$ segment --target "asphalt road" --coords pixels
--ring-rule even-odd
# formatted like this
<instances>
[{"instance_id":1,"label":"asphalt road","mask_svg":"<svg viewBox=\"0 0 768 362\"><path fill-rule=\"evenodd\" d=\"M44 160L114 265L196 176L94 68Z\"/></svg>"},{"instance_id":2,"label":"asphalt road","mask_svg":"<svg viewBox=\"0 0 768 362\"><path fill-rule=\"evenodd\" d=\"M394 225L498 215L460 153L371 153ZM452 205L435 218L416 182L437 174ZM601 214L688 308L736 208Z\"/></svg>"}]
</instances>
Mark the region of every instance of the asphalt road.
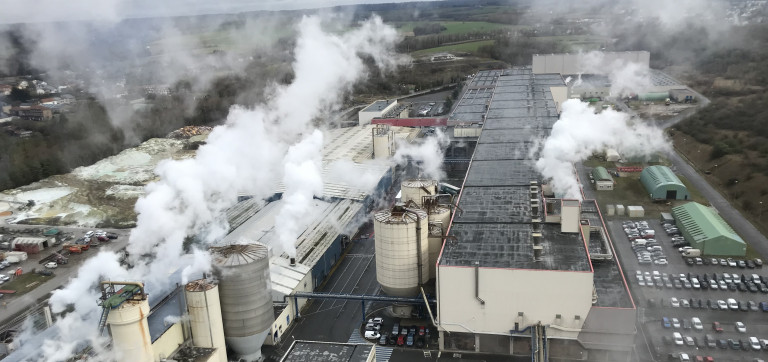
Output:
<instances>
[{"instance_id":1,"label":"asphalt road","mask_svg":"<svg viewBox=\"0 0 768 362\"><path fill-rule=\"evenodd\" d=\"M97 249L90 249L79 255L75 254L68 257L69 262L54 269L54 277L36 288L21 296L7 295L3 298L5 306L0 308L0 320L3 326L16 323L13 317L29 311L36 301L49 295L51 291L65 284L76 275L79 268L82 263L102 250L116 251L126 246L130 229L103 229L104 231L118 233L118 239L109 242L101 243ZM16 267L21 267L24 272L29 272L33 269L39 269L44 268L37 261L51 254L57 247L46 249L39 254L29 256L29 259L21 263L13 265L2 272L9 273ZM19 236L40 236L43 230L51 228L51 226L38 226L11 224L5 224L1 226L11 231L8 235L13 235L14 231ZM57 227L60 231L80 236L86 231L92 229L72 227ZM23 232L31 229L38 232L30 233ZM5 329L0 326L0 330Z\"/></svg>"},{"instance_id":2,"label":"asphalt road","mask_svg":"<svg viewBox=\"0 0 768 362\"><path fill-rule=\"evenodd\" d=\"M329 300L315 299L306 307L301 316L285 334L281 345L287 347L295 340L309 340L333 342L347 342L354 329L359 328L363 319L361 302L355 301ZM341 261L337 268L323 286L316 291L325 292L357 294L378 294L380 286L376 280L374 238L355 240L347 255Z\"/></svg>"}]
</instances>

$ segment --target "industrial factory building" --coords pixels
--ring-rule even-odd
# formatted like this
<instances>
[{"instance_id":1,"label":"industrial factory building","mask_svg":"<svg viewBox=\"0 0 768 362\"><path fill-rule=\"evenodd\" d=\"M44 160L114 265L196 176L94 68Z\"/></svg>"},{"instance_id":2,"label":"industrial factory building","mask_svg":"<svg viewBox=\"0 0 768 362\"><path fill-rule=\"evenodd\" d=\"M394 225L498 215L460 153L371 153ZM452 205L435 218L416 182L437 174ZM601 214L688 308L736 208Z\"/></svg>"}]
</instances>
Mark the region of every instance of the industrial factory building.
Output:
<instances>
[{"instance_id":1,"label":"industrial factory building","mask_svg":"<svg viewBox=\"0 0 768 362\"><path fill-rule=\"evenodd\" d=\"M672 214L680 231L693 248L700 249L703 255L728 256L745 256L746 250L746 243L722 218L715 210L695 202L691 202L683 205L677 206L672 209Z\"/></svg>"},{"instance_id":2,"label":"industrial factory building","mask_svg":"<svg viewBox=\"0 0 768 362\"><path fill-rule=\"evenodd\" d=\"M613 190L614 184L614 180L605 168L600 166L593 169L591 173L593 181L594 181L595 189L599 191L604 190Z\"/></svg>"},{"instance_id":3,"label":"industrial factory building","mask_svg":"<svg viewBox=\"0 0 768 362\"><path fill-rule=\"evenodd\" d=\"M361 110L358 114L358 125L362 126L370 124L372 119L375 118L381 117L391 110L395 108L397 104L397 99L390 99L388 100L378 100L372 103Z\"/></svg>"},{"instance_id":4,"label":"industrial factory building","mask_svg":"<svg viewBox=\"0 0 768 362\"><path fill-rule=\"evenodd\" d=\"M686 187L668 166L655 165L644 168L641 173L640 180L652 200L688 200L690 195Z\"/></svg>"},{"instance_id":5,"label":"industrial factory building","mask_svg":"<svg viewBox=\"0 0 768 362\"><path fill-rule=\"evenodd\" d=\"M640 65L645 68L648 68L650 63L650 53L647 51L628 51L624 52L617 52L571 53L545 54L534 54L532 60L532 70L534 74L551 74L553 73L566 75L587 73L585 74L596 73L596 71L609 68L613 63L635 63Z\"/></svg>"},{"instance_id":6,"label":"industrial factory building","mask_svg":"<svg viewBox=\"0 0 768 362\"><path fill-rule=\"evenodd\" d=\"M535 352L553 358L617 361L629 360L635 337L635 308L596 204L593 200L569 200L544 197L539 175L527 157L536 140L547 136L558 118L551 88L565 84L560 74L533 74L530 68L516 68L502 71L479 72L467 88L487 91L488 109L477 107L477 114L461 113L464 118L485 120L458 202L458 208L450 223L449 233L437 262L437 319L441 350L532 356Z\"/></svg>"}]
</instances>

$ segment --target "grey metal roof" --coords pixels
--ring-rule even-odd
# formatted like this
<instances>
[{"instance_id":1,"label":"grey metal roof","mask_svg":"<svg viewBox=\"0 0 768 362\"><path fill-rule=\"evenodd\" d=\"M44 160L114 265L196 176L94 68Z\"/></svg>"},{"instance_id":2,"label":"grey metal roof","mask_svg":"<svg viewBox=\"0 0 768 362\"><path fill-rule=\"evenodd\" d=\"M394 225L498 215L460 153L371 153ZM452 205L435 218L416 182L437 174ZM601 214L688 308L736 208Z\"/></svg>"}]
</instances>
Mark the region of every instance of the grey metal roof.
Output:
<instances>
[{"instance_id":1,"label":"grey metal roof","mask_svg":"<svg viewBox=\"0 0 768 362\"><path fill-rule=\"evenodd\" d=\"M440 261L441 265L460 266L471 266L512 268L581 271L590 271L591 267L586 248L579 234L562 234L559 225L546 225L536 226L532 223L530 181L539 181L540 177L534 166L534 162L527 157L529 148L534 145L533 141L546 137L557 116L555 105L551 98L548 86L563 83L559 76L532 76L530 68L515 68L506 70L495 81L494 93L485 118L482 114L473 116L486 120L467 174L459 204L460 210L454 218L450 233L456 239L448 239ZM534 261L533 238L534 227L541 227L543 255L540 261ZM539 79L546 85L538 84Z\"/></svg>"}]
</instances>

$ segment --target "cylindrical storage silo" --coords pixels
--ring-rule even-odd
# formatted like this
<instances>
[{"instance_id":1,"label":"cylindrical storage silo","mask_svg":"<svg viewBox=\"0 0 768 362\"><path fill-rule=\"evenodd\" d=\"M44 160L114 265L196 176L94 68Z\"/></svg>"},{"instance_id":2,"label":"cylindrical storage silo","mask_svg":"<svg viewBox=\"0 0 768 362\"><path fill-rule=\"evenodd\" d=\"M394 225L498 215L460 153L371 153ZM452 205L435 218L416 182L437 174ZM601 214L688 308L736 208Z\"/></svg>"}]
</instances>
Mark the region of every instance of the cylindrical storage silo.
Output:
<instances>
[{"instance_id":1,"label":"cylindrical storage silo","mask_svg":"<svg viewBox=\"0 0 768 362\"><path fill-rule=\"evenodd\" d=\"M185 292L192 336L194 346L199 347L216 349L215 356L209 361L227 362L227 358L223 324L218 288L217 284L210 280L201 279L188 283L185 287Z\"/></svg>"},{"instance_id":2,"label":"cylindrical storage silo","mask_svg":"<svg viewBox=\"0 0 768 362\"><path fill-rule=\"evenodd\" d=\"M377 279L385 293L392 296L413 296L418 294L420 285L429 280L428 214L421 209L409 211L397 206L391 210L381 211L375 214L374 222Z\"/></svg>"},{"instance_id":3,"label":"cylindrical storage silo","mask_svg":"<svg viewBox=\"0 0 768 362\"><path fill-rule=\"evenodd\" d=\"M422 197L425 196L436 195L438 192L438 183L436 180L416 179L404 180L401 184L401 190L402 202L406 204L409 200L413 200L419 207L423 207L422 202Z\"/></svg>"},{"instance_id":4,"label":"cylindrical storage silo","mask_svg":"<svg viewBox=\"0 0 768 362\"><path fill-rule=\"evenodd\" d=\"M107 321L112 339L113 350L117 356L117 360L124 361L144 361L149 362L154 361L154 355L148 327L147 319L150 309L147 299L142 300L131 300L123 302L120 306L109 311Z\"/></svg>"},{"instance_id":5,"label":"cylindrical storage silo","mask_svg":"<svg viewBox=\"0 0 768 362\"><path fill-rule=\"evenodd\" d=\"M375 129L373 135L373 141L374 159L385 159L391 156L393 151L393 137L392 132L387 129Z\"/></svg>"},{"instance_id":6,"label":"cylindrical storage silo","mask_svg":"<svg viewBox=\"0 0 768 362\"><path fill-rule=\"evenodd\" d=\"M269 332L274 316L271 294L271 284L270 280L268 250L263 244L255 243L243 245L234 245L212 248L214 264L216 268L215 273L219 280L219 291L225 339L229 348L245 361L258 361L261 357L261 347Z\"/></svg>"},{"instance_id":7,"label":"cylindrical storage silo","mask_svg":"<svg viewBox=\"0 0 768 362\"><path fill-rule=\"evenodd\" d=\"M428 214L429 224L428 251L429 255L429 278L431 279L435 278L436 262L442 247L443 235L446 235L447 230L451 215L451 211L450 208L442 206L435 206L430 209Z\"/></svg>"}]
</instances>

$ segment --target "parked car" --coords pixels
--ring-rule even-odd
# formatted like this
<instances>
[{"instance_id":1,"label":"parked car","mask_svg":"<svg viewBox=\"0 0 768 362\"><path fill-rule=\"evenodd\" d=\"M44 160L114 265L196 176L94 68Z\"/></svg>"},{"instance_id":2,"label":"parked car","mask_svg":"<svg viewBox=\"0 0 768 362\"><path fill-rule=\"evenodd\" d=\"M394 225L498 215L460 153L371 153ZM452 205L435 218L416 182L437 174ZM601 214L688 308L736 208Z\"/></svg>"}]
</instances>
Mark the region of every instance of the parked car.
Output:
<instances>
[{"instance_id":1,"label":"parked car","mask_svg":"<svg viewBox=\"0 0 768 362\"><path fill-rule=\"evenodd\" d=\"M376 340L380 339L381 336L378 331L372 330L366 330L364 336L367 339Z\"/></svg>"},{"instance_id":2,"label":"parked car","mask_svg":"<svg viewBox=\"0 0 768 362\"><path fill-rule=\"evenodd\" d=\"M46 262L48 263L44 264L45 268L53 269L58 267L58 264L55 262Z\"/></svg>"},{"instance_id":3,"label":"parked car","mask_svg":"<svg viewBox=\"0 0 768 362\"><path fill-rule=\"evenodd\" d=\"M672 338L676 346L677 345L683 345L684 343L684 341L681 334L678 332L674 332Z\"/></svg>"},{"instance_id":4,"label":"parked car","mask_svg":"<svg viewBox=\"0 0 768 362\"><path fill-rule=\"evenodd\" d=\"M702 329L703 331L703 326L700 319L697 317L693 317L691 320L694 329L701 331Z\"/></svg>"},{"instance_id":5,"label":"parked car","mask_svg":"<svg viewBox=\"0 0 768 362\"><path fill-rule=\"evenodd\" d=\"M42 270L37 270L37 274L38 274L46 276L52 276L53 274L53 272L49 270L45 269L40 269Z\"/></svg>"},{"instance_id":6,"label":"parked car","mask_svg":"<svg viewBox=\"0 0 768 362\"><path fill-rule=\"evenodd\" d=\"M744 323L739 321L738 320L735 324L735 330L741 333L746 333L746 327Z\"/></svg>"},{"instance_id":7,"label":"parked car","mask_svg":"<svg viewBox=\"0 0 768 362\"><path fill-rule=\"evenodd\" d=\"M714 331L718 333L722 333L723 332L723 328L721 326L719 322L716 321L712 323L712 327Z\"/></svg>"}]
</instances>

